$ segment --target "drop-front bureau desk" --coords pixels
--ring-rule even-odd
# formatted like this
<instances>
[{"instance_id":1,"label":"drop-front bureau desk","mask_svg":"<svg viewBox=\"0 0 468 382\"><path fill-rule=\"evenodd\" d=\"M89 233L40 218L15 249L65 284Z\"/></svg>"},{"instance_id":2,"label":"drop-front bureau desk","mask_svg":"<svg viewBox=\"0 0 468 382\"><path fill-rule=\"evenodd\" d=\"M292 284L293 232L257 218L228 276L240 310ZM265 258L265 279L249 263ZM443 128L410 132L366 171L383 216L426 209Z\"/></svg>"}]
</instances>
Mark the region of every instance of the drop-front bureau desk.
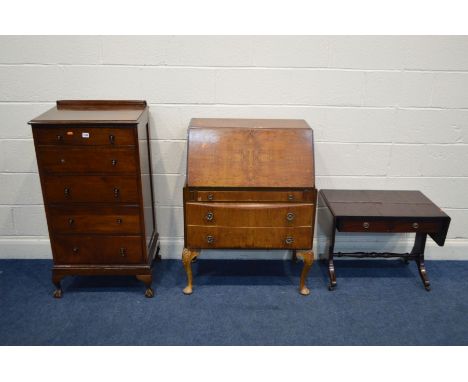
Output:
<instances>
[{"instance_id":1,"label":"drop-front bureau desk","mask_svg":"<svg viewBox=\"0 0 468 382\"><path fill-rule=\"evenodd\" d=\"M145 101L58 101L55 107L31 121L46 214L54 262L51 279L56 287L54 297L62 297L61 279L68 275L134 275L146 285L146 297L153 297L151 266L159 248L154 209L151 172L148 120L148 109Z\"/></svg>"},{"instance_id":2,"label":"drop-front bureau desk","mask_svg":"<svg viewBox=\"0 0 468 382\"><path fill-rule=\"evenodd\" d=\"M289 249L304 259L299 288L300 294L307 295L306 278L313 261L312 248L317 196L314 181L313 131L304 120L212 119L192 119L188 131L187 176L184 192L184 236L185 246L182 257L189 285L183 290L185 294L192 294L192 275L191 264L201 249Z\"/></svg>"}]
</instances>

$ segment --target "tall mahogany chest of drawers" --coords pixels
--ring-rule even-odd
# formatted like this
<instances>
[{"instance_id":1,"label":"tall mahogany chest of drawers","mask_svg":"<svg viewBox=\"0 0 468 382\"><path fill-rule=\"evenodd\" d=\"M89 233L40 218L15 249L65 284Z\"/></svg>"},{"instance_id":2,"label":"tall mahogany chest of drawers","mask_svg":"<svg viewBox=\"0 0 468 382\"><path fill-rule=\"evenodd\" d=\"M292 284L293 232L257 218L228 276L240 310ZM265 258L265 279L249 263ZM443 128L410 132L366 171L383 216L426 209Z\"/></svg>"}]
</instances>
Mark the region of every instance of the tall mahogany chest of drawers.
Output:
<instances>
[{"instance_id":1,"label":"tall mahogany chest of drawers","mask_svg":"<svg viewBox=\"0 0 468 382\"><path fill-rule=\"evenodd\" d=\"M304 261L299 290L304 296L310 293L304 282L313 261L312 248L317 196L314 181L313 131L304 120L192 119L188 131L187 178L184 190L184 236L185 246L182 257L188 280L184 293L192 294L192 277L191 262L198 256L200 249L291 249L295 259L297 253Z\"/></svg>"},{"instance_id":2,"label":"tall mahogany chest of drawers","mask_svg":"<svg viewBox=\"0 0 468 382\"><path fill-rule=\"evenodd\" d=\"M68 275L134 275L146 285L146 297L153 297L151 266L159 248L153 199L148 122L148 109L145 101L58 101L55 107L31 121L46 214L54 262L51 279L56 287L54 297L62 297L61 280Z\"/></svg>"}]
</instances>

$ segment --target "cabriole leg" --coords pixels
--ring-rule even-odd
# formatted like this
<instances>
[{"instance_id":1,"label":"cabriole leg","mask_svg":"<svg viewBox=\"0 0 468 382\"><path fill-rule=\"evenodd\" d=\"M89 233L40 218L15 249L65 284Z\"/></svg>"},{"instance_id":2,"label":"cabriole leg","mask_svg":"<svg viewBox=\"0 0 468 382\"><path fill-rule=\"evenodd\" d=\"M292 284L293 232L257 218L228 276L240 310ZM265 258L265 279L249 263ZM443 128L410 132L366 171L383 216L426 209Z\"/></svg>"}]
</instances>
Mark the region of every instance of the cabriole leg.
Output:
<instances>
[{"instance_id":1,"label":"cabriole leg","mask_svg":"<svg viewBox=\"0 0 468 382\"><path fill-rule=\"evenodd\" d=\"M151 286L152 284L152 275L150 274L145 274L141 275L136 275L136 277L139 281L143 282L147 289L146 289L145 293L145 297L150 298L154 297L154 292Z\"/></svg>"},{"instance_id":2,"label":"cabriole leg","mask_svg":"<svg viewBox=\"0 0 468 382\"><path fill-rule=\"evenodd\" d=\"M187 295L192 294L193 290L193 279L191 265L192 261L195 260L198 255L198 252L190 249L184 248L182 254L182 259L183 265L187 275L187 286L183 289L183 293Z\"/></svg>"},{"instance_id":3,"label":"cabriole leg","mask_svg":"<svg viewBox=\"0 0 468 382\"><path fill-rule=\"evenodd\" d=\"M306 283L307 278L309 271L313 264L314 259L314 255L312 251L301 251L298 255L303 258L304 264L301 274L299 289L300 294L305 296L310 294L310 290L307 288Z\"/></svg>"},{"instance_id":4,"label":"cabriole leg","mask_svg":"<svg viewBox=\"0 0 468 382\"><path fill-rule=\"evenodd\" d=\"M55 290L53 294L53 297L56 298L61 298L63 294L63 292L61 286L61 281L63 278L63 276L55 271L52 271L52 281L56 289Z\"/></svg>"}]
</instances>

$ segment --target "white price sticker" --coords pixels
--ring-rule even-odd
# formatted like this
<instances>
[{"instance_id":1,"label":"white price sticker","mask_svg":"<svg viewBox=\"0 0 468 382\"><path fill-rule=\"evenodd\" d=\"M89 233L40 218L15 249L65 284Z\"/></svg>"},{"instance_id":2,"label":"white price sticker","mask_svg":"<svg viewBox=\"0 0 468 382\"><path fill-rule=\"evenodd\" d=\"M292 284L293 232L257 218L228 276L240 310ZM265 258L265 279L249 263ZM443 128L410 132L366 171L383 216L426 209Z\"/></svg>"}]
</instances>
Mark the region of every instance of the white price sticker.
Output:
<instances>
[{"instance_id":1,"label":"white price sticker","mask_svg":"<svg viewBox=\"0 0 468 382\"><path fill-rule=\"evenodd\" d=\"M82 138L89 138L90 134L87 132L82 132Z\"/></svg>"}]
</instances>

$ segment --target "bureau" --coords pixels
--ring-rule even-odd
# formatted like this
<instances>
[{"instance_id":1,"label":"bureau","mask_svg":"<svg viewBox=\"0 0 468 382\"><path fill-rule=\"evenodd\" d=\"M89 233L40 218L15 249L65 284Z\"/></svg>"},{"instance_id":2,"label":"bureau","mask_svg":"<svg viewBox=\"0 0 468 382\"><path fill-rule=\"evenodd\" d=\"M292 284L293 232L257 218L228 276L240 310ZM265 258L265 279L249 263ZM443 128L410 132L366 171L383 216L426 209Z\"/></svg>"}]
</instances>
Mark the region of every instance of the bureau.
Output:
<instances>
[{"instance_id":1,"label":"bureau","mask_svg":"<svg viewBox=\"0 0 468 382\"><path fill-rule=\"evenodd\" d=\"M53 257L52 281L55 286L54 297L62 297L61 281L65 276L80 275L133 275L146 285L145 297L153 297L152 280L152 260L158 256L159 247L154 208L148 118L148 108L145 101L57 101L56 106L28 123L32 126L34 142Z\"/></svg>"},{"instance_id":2,"label":"bureau","mask_svg":"<svg viewBox=\"0 0 468 382\"><path fill-rule=\"evenodd\" d=\"M312 249L317 197L314 181L313 131L304 120L244 119L210 119L192 119L188 129L187 176L183 194L184 216L184 247L182 259L187 276L187 285L183 292L190 295L193 291L193 277L191 264L198 256L201 249L285 249L293 251L293 260L300 256L304 261L298 290L303 295L309 295L309 290L306 285L306 279L313 262Z\"/></svg>"}]
</instances>

